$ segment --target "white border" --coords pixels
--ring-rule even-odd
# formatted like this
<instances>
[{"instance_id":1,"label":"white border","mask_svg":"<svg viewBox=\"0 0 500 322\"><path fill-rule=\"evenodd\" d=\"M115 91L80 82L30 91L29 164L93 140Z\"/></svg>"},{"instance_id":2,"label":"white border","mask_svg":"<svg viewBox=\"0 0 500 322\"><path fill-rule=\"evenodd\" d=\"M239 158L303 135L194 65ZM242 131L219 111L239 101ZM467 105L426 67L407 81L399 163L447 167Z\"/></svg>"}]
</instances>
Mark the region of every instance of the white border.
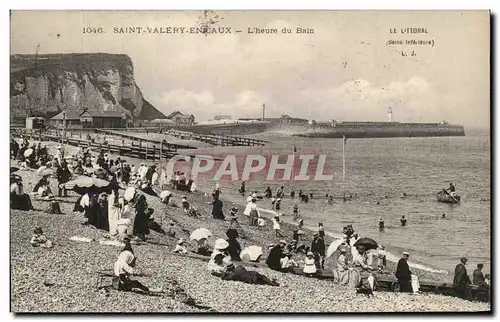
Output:
<instances>
[{"instance_id":1,"label":"white border","mask_svg":"<svg viewBox=\"0 0 500 322\"><path fill-rule=\"evenodd\" d=\"M335 9L339 10L354 9L382 9L387 10L408 9L446 9L450 10L461 9L491 9L493 13L500 14L500 0L450 1L423 0L417 1L370 1L352 0L341 3L315 0L299 1L254 0L250 1L181 1L165 3L143 0L139 1L121 0L113 4L104 4L102 0L88 0L84 2L43 0L45 1L5 1L1 3L0 19L2 30L0 34L2 47L7 51L0 62L3 73L3 83L0 89L4 105L0 109L0 121L5 125L1 127L3 138L0 142L2 146L2 151L8 152L9 119L8 115L9 97L9 63L7 56L10 52L9 44L10 42L8 9L134 9L240 9L310 9ZM6 259L0 267L1 271L1 309L2 321L14 320L14 316L9 313L10 307L10 268L8 264L9 252L9 218L7 185L4 181L1 189L5 192L0 194L3 208L4 206L1 229L1 256ZM356 317L336 316L332 319L343 319L382 320L388 317L364 316ZM111 317L88 316L78 318L84 320L104 321ZM7 179L7 164L0 167L0 177ZM290 316L295 320L316 319L321 317ZM224 316L225 319L250 320L241 316ZM118 317L138 321L144 318L139 316ZM431 321L440 319L440 317L422 316L426 320ZM76 316L63 316L57 320L71 320ZM500 220L497 218L495 226L492 230L492 235L497 230ZM500 193L496 192L492 200L500 200ZM7 153L3 153L2 163L7 163ZM278 316L258 317L260 319L270 319L278 318ZM186 320L196 319L194 316L185 316ZM498 42L498 34L494 34L494 42ZM500 124L498 114L494 123ZM494 277L499 276L496 265ZM418 320L415 316L404 320ZM467 320L475 320L480 318L467 318ZM48 316L43 319L50 319L54 317ZM498 102L496 96L494 107ZM492 91L498 90L498 85ZM401 315L393 318L400 319ZM497 68L492 72L496 74ZM495 141L499 138L495 136Z\"/></svg>"}]
</instances>

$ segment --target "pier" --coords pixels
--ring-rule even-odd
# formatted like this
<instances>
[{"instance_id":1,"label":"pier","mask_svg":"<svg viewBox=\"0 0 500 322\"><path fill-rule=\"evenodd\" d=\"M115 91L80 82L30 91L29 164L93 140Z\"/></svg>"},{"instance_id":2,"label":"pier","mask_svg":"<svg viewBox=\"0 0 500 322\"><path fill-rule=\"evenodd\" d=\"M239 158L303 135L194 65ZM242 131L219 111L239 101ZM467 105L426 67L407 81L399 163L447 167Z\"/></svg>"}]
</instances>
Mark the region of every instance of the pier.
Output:
<instances>
[{"instance_id":1,"label":"pier","mask_svg":"<svg viewBox=\"0 0 500 322\"><path fill-rule=\"evenodd\" d=\"M139 145L142 145L142 142L149 143L157 144L161 144L168 149L196 149L196 147L185 145L169 143L164 140L162 141L139 137L118 131L112 130L96 129L97 132L102 133L108 135L116 136L133 141L139 142Z\"/></svg>"},{"instance_id":2,"label":"pier","mask_svg":"<svg viewBox=\"0 0 500 322\"><path fill-rule=\"evenodd\" d=\"M148 146L144 146L141 144L122 145L96 142L79 138L74 138L71 136L63 138L62 136L54 134L50 132L32 131L24 129L11 129L11 135L19 137L28 136L41 141L51 141L78 147L89 147L94 149L122 156L130 157L147 160L158 161L165 158L168 159L178 154L177 149L171 146L173 145L161 144L161 142L157 142L158 145Z\"/></svg>"},{"instance_id":3,"label":"pier","mask_svg":"<svg viewBox=\"0 0 500 322\"><path fill-rule=\"evenodd\" d=\"M171 129L164 133L181 139L194 140L210 144L216 146L265 146L267 141L249 138L244 137L230 136L208 134L196 133L184 131L175 130Z\"/></svg>"}]
</instances>

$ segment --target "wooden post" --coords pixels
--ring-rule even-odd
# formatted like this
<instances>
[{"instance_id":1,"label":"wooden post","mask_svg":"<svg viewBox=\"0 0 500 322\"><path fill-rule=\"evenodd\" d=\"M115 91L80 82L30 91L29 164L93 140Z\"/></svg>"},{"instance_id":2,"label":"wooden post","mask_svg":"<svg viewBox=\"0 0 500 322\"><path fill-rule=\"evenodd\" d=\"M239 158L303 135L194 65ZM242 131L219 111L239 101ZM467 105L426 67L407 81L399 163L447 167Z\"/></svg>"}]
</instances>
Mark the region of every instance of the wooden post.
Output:
<instances>
[{"instance_id":1,"label":"wooden post","mask_svg":"<svg viewBox=\"0 0 500 322\"><path fill-rule=\"evenodd\" d=\"M152 158L154 162L155 160L155 152L156 148L154 144L153 145L153 157Z\"/></svg>"},{"instance_id":2,"label":"wooden post","mask_svg":"<svg viewBox=\"0 0 500 322\"><path fill-rule=\"evenodd\" d=\"M149 144L148 140L149 142L148 137L148 131L146 128L146 151L145 158L147 161L148 157L148 148Z\"/></svg>"}]
</instances>

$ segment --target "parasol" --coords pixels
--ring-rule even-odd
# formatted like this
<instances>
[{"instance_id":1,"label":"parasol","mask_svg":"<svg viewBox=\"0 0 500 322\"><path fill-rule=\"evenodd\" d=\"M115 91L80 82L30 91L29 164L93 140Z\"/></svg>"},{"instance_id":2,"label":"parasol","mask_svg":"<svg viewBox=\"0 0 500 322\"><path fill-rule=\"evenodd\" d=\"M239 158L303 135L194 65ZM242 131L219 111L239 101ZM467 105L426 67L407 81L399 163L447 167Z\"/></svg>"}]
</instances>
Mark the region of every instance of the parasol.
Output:
<instances>
[{"instance_id":1,"label":"parasol","mask_svg":"<svg viewBox=\"0 0 500 322\"><path fill-rule=\"evenodd\" d=\"M338 239L336 240L330 244L328 248L326 253L326 257L330 257L339 247L344 241L342 239Z\"/></svg>"},{"instance_id":2,"label":"parasol","mask_svg":"<svg viewBox=\"0 0 500 322\"><path fill-rule=\"evenodd\" d=\"M77 178L68 182L64 184L64 187L69 190L72 190L80 194L84 194L90 191L97 193L108 192L114 189L116 185L113 185L108 181L101 179L92 177L84 176L78 176Z\"/></svg>"},{"instance_id":3,"label":"parasol","mask_svg":"<svg viewBox=\"0 0 500 322\"><path fill-rule=\"evenodd\" d=\"M133 199L136 194L136 189L133 187L128 187L125 192L124 195L124 199L128 202L129 202Z\"/></svg>"},{"instance_id":4,"label":"parasol","mask_svg":"<svg viewBox=\"0 0 500 322\"><path fill-rule=\"evenodd\" d=\"M33 151L34 150L30 148L28 149L24 152L24 157L28 157L32 155Z\"/></svg>"},{"instance_id":5,"label":"parasol","mask_svg":"<svg viewBox=\"0 0 500 322\"><path fill-rule=\"evenodd\" d=\"M258 246L249 246L242 250L240 254L241 259L246 262L251 261L257 262L262 255L263 253L262 247Z\"/></svg>"},{"instance_id":6,"label":"parasol","mask_svg":"<svg viewBox=\"0 0 500 322\"><path fill-rule=\"evenodd\" d=\"M364 246L367 250L370 249L374 249L378 248L378 243L372 239L370 238L368 238L364 237L366 238L361 238L357 240L354 244L354 246Z\"/></svg>"},{"instance_id":7,"label":"parasol","mask_svg":"<svg viewBox=\"0 0 500 322\"><path fill-rule=\"evenodd\" d=\"M229 247L229 243L225 240L221 238L220 238L216 240L214 244L214 249L217 250L223 250Z\"/></svg>"},{"instance_id":8,"label":"parasol","mask_svg":"<svg viewBox=\"0 0 500 322\"><path fill-rule=\"evenodd\" d=\"M200 241L200 240L204 239L208 239L208 237L212 236L212 234L208 229L204 228L198 228L191 233L190 238L192 240Z\"/></svg>"}]
</instances>

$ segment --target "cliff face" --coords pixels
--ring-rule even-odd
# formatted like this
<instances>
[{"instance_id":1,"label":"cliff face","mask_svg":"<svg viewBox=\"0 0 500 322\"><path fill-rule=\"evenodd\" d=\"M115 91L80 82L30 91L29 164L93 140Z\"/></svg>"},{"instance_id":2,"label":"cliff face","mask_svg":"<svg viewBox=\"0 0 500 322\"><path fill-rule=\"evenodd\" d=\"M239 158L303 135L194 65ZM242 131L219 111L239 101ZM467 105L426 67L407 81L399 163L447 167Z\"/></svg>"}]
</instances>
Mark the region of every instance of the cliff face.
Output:
<instances>
[{"instance_id":1,"label":"cliff face","mask_svg":"<svg viewBox=\"0 0 500 322\"><path fill-rule=\"evenodd\" d=\"M130 58L126 55L100 54L56 54L52 55L39 55L35 61L35 55L11 55L10 101L11 121L15 122L26 118L29 109L31 116L41 116L49 118L64 110L72 110L95 109L103 111L111 110L124 112L129 120L144 119L165 118L165 116L144 99L140 89L135 83L133 75L133 66Z\"/></svg>"}]
</instances>

